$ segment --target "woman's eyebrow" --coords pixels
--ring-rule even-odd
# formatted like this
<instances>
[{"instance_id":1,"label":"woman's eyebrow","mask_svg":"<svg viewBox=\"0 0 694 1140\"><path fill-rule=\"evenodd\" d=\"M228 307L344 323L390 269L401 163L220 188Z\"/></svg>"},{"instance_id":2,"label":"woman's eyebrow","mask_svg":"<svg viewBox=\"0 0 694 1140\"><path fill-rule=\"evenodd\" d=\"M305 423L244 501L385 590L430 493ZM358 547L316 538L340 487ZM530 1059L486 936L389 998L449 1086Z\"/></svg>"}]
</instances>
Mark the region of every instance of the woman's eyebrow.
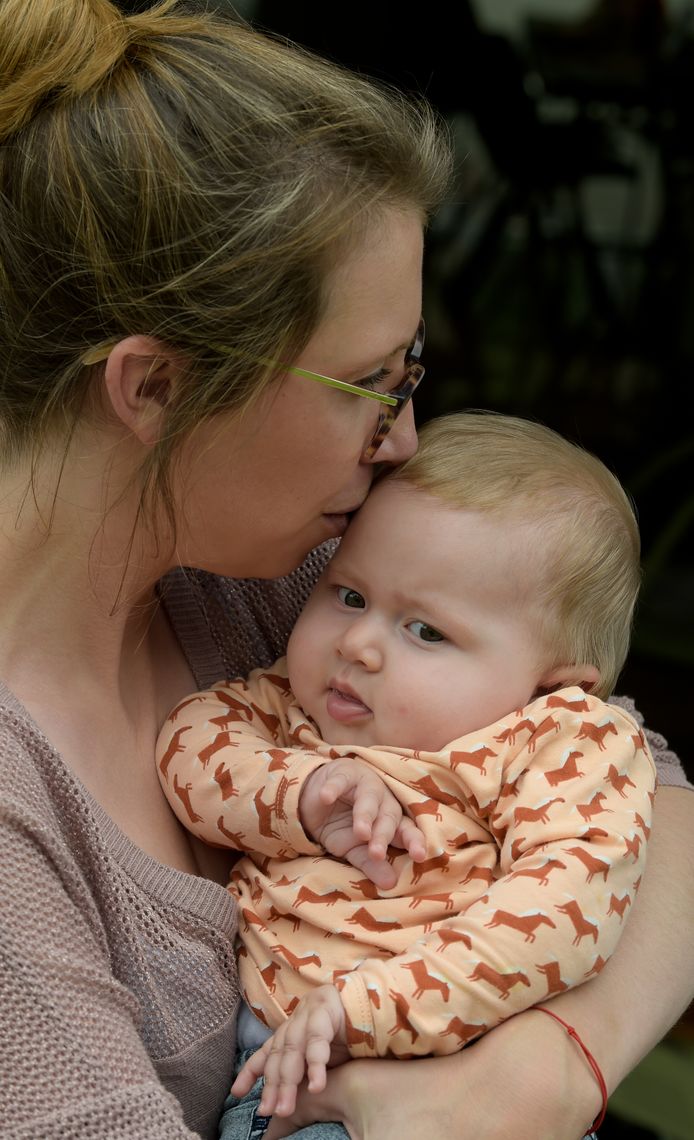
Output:
<instances>
[{"instance_id":1,"label":"woman's eyebrow","mask_svg":"<svg viewBox=\"0 0 694 1140\"><path fill-rule=\"evenodd\" d=\"M420 320L410 336L388 355L394 355L399 352L406 351L411 348L416 340L418 330L421 320Z\"/></svg>"},{"instance_id":2,"label":"woman's eyebrow","mask_svg":"<svg viewBox=\"0 0 694 1140\"><path fill-rule=\"evenodd\" d=\"M370 357L371 364L365 363L351 370L349 376L365 376L377 368L385 361L386 361L402 352L406 352L413 345L414 335L413 337L397 346L389 352L379 355Z\"/></svg>"}]
</instances>

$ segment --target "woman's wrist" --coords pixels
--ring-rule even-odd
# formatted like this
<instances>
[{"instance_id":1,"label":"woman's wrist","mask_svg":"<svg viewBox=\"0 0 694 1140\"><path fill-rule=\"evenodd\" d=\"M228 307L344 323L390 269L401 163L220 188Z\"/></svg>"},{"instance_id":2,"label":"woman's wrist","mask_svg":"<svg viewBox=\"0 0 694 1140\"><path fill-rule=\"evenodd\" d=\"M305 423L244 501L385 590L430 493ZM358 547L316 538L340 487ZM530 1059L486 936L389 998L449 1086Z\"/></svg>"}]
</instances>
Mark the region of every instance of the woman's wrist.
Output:
<instances>
[{"instance_id":1,"label":"woman's wrist","mask_svg":"<svg viewBox=\"0 0 694 1140\"><path fill-rule=\"evenodd\" d=\"M588 1047L583 1039L574 1027L554 1011L541 1006L534 1006L535 1012L540 1012L554 1020L556 1024L560 1025L581 1052L585 1062L592 1072L600 1092L601 1100L600 1110L592 1124L592 1130L596 1131L602 1125L607 1111L608 1095L606 1083L602 1070L593 1053Z\"/></svg>"},{"instance_id":2,"label":"woman's wrist","mask_svg":"<svg viewBox=\"0 0 694 1140\"><path fill-rule=\"evenodd\" d=\"M479 1069L494 1073L494 1082L510 1120L515 1113L533 1123L538 1140L556 1140L560 1137L576 1138L589 1131L593 1122L602 1110L603 1097L598 1083L582 1052L560 1024L531 1008L504 1022L474 1044L470 1052L478 1052Z\"/></svg>"}]
</instances>

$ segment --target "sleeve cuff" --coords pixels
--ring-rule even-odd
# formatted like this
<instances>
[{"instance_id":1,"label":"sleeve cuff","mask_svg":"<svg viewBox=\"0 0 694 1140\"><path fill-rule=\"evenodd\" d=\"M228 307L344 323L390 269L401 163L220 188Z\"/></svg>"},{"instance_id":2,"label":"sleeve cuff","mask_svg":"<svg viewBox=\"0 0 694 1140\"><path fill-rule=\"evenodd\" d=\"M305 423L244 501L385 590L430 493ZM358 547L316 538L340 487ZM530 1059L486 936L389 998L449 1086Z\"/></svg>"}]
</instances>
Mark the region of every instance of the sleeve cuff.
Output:
<instances>
[{"instance_id":1,"label":"sleeve cuff","mask_svg":"<svg viewBox=\"0 0 694 1140\"><path fill-rule=\"evenodd\" d=\"M338 979L336 983L345 1012L346 1020L346 1043L352 1058L376 1057L380 1055L377 1046L377 1035L373 1012L373 1006L369 996L369 992L361 976L358 971L352 971ZM380 1005L379 995L374 990L374 996Z\"/></svg>"},{"instance_id":2,"label":"sleeve cuff","mask_svg":"<svg viewBox=\"0 0 694 1140\"><path fill-rule=\"evenodd\" d=\"M288 767L283 776L278 787L276 803L276 825L282 840L298 855L318 855L323 853L323 848L308 837L301 823L299 815L299 801L303 786L311 774L326 763L325 757L318 754L302 752L295 758L289 760Z\"/></svg>"}]
</instances>

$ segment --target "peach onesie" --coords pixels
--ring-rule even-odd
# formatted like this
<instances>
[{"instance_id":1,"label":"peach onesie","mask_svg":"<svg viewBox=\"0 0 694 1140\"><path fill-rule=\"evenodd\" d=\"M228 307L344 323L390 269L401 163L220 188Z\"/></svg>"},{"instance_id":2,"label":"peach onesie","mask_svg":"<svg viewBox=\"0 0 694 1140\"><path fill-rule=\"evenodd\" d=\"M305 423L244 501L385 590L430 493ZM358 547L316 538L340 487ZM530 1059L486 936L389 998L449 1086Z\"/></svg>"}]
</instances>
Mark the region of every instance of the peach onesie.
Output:
<instances>
[{"instance_id":1,"label":"peach onesie","mask_svg":"<svg viewBox=\"0 0 694 1140\"><path fill-rule=\"evenodd\" d=\"M245 852L234 866L229 887L240 907L239 969L246 1002L263 1023L276 1028L309 987L331 981L339 987L346 1012L349 1049L353 1056L449 1054L510 1016L598 973L614 950L643 872L656 772L641 730L626 712L573 688L543 696L494 724L460 738L439 752L326 744L293 698L283 658L268 670L256 670L246 681L222 682L181 702L170 716L157 742L157 766L165 793L182 823L202 840ZM307 837L299 821L299 796L304 780L327 760L346 755L360 757L376 769L426 834L428 858L420 864L391 849L398 880L391 890L379 891L352 866L326 854Z\"/></svg>"}]
</instances>

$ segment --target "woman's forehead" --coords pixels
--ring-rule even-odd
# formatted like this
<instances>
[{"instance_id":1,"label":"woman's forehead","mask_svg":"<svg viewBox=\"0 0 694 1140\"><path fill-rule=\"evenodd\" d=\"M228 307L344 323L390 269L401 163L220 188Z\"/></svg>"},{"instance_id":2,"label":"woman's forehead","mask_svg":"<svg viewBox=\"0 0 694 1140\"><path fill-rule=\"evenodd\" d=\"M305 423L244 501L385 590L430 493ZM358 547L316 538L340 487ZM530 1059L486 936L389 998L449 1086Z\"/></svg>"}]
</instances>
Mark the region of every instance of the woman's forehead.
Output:
<instances>
[{"instance_id":1,"label":"woman's forehead","mask_svg":"<svg viewBox=\"0 0 694 1140\"><path fill-rule=\"evenodd\" d=\"M383 217L368 236L362 235L356 245L348 249L326 280L326 303L322 319L308 346L312 353L345 345L363 356L361 363L368 366L372 359L383 358L405 349L411 344L421 315L423 233L421 221L415 212L394 211Z\"/></svg>"}]
</instances>

